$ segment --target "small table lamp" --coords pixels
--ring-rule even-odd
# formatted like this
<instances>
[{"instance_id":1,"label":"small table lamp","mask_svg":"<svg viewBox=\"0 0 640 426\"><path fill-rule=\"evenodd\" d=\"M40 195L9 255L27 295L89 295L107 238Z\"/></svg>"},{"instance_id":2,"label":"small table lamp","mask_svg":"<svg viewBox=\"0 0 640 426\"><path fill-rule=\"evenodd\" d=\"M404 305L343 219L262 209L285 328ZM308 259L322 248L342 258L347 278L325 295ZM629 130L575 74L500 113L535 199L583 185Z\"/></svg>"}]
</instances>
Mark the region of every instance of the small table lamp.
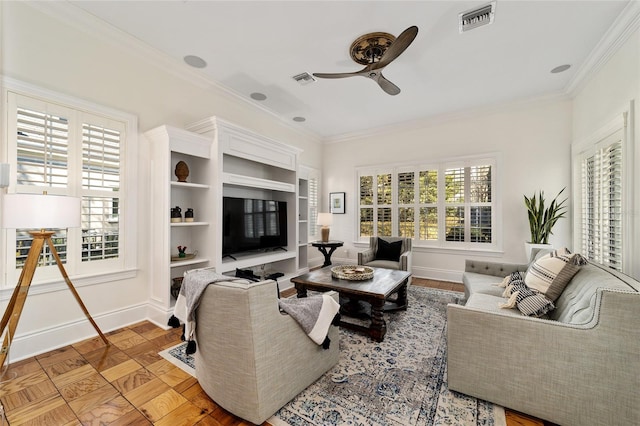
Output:
<instances>
[{"instance_id":1,"label":"small table lamp","mask_svg":"<svg viewBox=\"0 0 640 426\"><path fill-rule=\"evenodd\" d=\"M321 227L321 238L322 242L329 242L329 234L330 230L329 226L332 225L332 220L333 218L331 213L318 213L318 218L317 222Z\"/></svg>"},{"instance_id":2,"label":"small table lamp","mask_svg":"<svg viewBox=\"0 0 640 426\"><path fill-rule=\"evenodd\" d=\"M70 280L65 270L62 262L51 239L55 232L45 229L60 229L81 226L81 215L80 198L54 195L50 195L44 194L5 194L2 198L2 208L1 227L13 229L38 229L29 232L33 239L19 279L0 324L0 335L8 328L8 332L5 336L0 353L0 369L4 365L10 344L16 329L45 241L48 245L50 250L65 281L85 314L104 342L109 345L108 341L92 318Z\"/></svg>"}]
</instances>

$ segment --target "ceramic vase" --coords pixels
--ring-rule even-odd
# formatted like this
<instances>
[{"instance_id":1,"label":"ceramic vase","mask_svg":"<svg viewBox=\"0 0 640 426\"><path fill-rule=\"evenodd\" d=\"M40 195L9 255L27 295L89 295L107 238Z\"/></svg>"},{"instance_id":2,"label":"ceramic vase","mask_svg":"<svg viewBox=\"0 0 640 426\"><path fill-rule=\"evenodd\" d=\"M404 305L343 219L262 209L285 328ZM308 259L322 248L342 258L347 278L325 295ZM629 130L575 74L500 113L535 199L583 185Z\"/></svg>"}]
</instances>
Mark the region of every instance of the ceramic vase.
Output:
<instances>
[{"instance_id":1,"label":"ceramic vase","mask_svg":"<svg viewBox=\"0 0 640 426\"><path fill-rule=\"evenodd\" d=\"M189 169L187 164L183 161L179 161L176 165L175 170L175 174L178 179L178 182L186 182L189 175Z\"/></svg>"}]
</instances>

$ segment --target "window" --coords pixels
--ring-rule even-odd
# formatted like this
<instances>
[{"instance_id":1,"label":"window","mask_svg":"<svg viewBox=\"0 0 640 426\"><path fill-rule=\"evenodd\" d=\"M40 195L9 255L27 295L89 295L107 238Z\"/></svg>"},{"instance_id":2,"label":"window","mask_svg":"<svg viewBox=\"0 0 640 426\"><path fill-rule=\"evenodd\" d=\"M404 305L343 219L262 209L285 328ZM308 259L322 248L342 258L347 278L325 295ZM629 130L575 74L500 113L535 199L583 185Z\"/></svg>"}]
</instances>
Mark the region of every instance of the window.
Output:
<instances>
[{"instance_id":1,"label":"window","mask_svg":"<svg viewBox=\"0 0 640 426\"><path fill-rule=\"evenodd\" d=\"M439 164L398 166L389 169L363 168L358 170L359 214L358 240L364 241L371 236L396 236L409 237L422 244L435 246L491 248L497 247L494 225L496 208L495 185L495 158L470 158L458 161Z\"/></svg>"},{"instance_id":2,"label":"window","mask_svg":"<svg viewBox=\"0 0 640 426\"><path fill-rule=\"evenodd\" d=\"M626 235L624 210L625 198L625 146L624 142L626 130L625 119L617 120L586 143L573 145L574 177L574 201L576 218L575 241L576 250L589 259L619 271L625 271L625 245L632 243L624 240Z\"/></svg>"},{"instance_id":3,"label":"window","mask_svg":"<svg viewBox=\"0 0 640 426\"><path fill-rule=\"evenodd\" d=\"M317 221L318 215L318 204L319 184L319 180L316 171L312 171L308 181L308 230L309 240L317 239L318 231Z\"/></svg>"},{"instance_id":4,"label":"window","mask_svg":"<svg viewBox=\"0 0 640 426\"><path fill-rule=\"evenodd\" d=\"M8 160L16 174L8 191L19 193L43 193L81 197L81 229L57 230L52 239L68 273L91 275L121 271L132 266L136 256L130 256L135 246L135 235L125 239L124 229L131 212L123 212L123 208L129 204L131 193L123 183L126 172L127 156L126 143L132 141L136 132L135 117L31 87L27 90L13 90L11 82L3 93L7 98ZM27 229L7 232L7 257L3 259L9 282L15 282L23 266L32 241ZM40 259L39 277L44 280L60 277L54 260L46 247ZM19 83L19 89L24 89L25 85Z\"/></svg>"}]
</instances>

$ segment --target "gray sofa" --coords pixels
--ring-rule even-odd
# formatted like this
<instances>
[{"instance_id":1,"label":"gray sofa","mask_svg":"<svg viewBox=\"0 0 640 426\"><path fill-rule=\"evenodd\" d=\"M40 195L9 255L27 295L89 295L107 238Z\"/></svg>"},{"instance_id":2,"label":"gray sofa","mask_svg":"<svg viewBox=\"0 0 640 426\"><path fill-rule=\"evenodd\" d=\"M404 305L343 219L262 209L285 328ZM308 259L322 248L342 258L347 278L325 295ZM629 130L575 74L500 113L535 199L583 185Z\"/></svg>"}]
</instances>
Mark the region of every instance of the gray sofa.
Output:
<instances>
[{"instance_id":1,"label":"gray sofa","mask_svg":"<svg viewBox=\"0 0 640 426\"><path fill-rule=\"evenodd\" d=\"M209 285L205 291L196 312L196 339L195 366L196 376L202 388L216 403L232 413L255 424L261 424L289 401L315 381L339 361L339 329L332 325L329 330L330 348L325 350L310 339L293 318L278 309L276 281L270 280L254 283L218 282ZM330 291L331 296L337 301L338 294Z\"/></svg>"},{"instance_id":2,"label":"gray sofa","mask_svg":"<svg viewBox=\"0 0 640 426\"><path fill-rule=\"evenodd\" d=\"M492 402L502 406L562 425L640 425L640 282L594 263L583 265L555 302L556 307L545 319L522 316L518 310L501 308L503 288L495 285L513 271L526 271L528 265L505 264L467 260L463 278L467 299L465 305L448 305L448 383L449 389Z\"/></svg>"}]
</instances>

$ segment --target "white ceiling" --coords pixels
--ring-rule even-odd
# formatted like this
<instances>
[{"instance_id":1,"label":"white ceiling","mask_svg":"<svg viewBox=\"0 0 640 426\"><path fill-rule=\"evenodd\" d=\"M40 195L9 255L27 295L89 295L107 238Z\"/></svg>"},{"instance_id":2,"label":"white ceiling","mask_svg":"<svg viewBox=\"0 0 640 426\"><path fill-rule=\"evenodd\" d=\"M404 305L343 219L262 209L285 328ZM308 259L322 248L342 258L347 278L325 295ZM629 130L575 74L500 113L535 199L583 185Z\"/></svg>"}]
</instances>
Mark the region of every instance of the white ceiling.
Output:
<instances>
[{"instance_id":1,"label":"white ceiling","mask_svg":"<svg viewBox=\"0 0 640 426\"><path fill-rule=\"evenodd\" d=\"M485 1L130 1L76 1L72 3L180 62L185 55L198 55L209 64L199 71L217 83L299 127L329 140L396 124L483 106L564 93L584 71L585 62L629 1L533 1L497 0L495 23L461 34L458 30L458 13L489 3ZM367 32L382 31L397 35L412 24L418 26L420 32L407 50L384 70L384 75L403 90L396 96L387 95L373 81L360 77L333 80L321 79L309 85L300 85L291 78L300 72L353 72L363 67L350 59L348 50L353 40ZM557 74L550 73L551 68L571 63L569 71ZM261 102L251 100L250 93L264 93L268 98ZM307 118L303 124L290 121L298 116Z\"/></svg>"}]
</instances>

